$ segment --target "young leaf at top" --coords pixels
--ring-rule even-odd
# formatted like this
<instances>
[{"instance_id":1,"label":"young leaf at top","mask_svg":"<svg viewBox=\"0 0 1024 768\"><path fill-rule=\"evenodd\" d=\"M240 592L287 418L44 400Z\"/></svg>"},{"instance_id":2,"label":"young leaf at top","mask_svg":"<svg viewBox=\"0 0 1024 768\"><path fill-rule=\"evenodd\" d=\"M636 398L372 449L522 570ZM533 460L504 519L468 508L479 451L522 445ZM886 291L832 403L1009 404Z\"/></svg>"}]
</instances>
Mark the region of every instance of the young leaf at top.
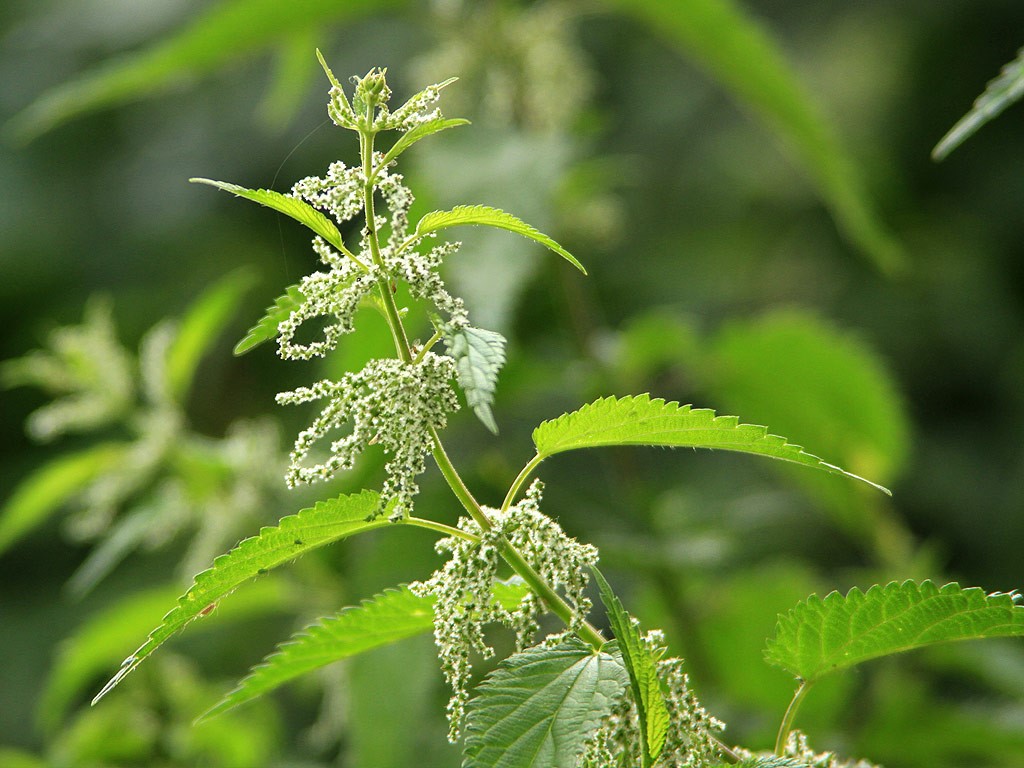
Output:
<instances>
[{"instance_id":1,"label":"young leaf at top","mask_svg":"<svg viewBox=\"0 0 1024 768\"><path fill-rule=\"evenodd\" d=\"M434 618L432 596L419 597L404 587L387 591L357 606L345 608L333 616L320 619L280 645L245 677L238 685L199 719L212 717L265 694L285 683L333 662L431 630Z\"/></svg>"},{"instance_id":2,"label":"young leaf at top","mask_svg":"<svg viewBox=\"0 0 1024 768\"><path fill-rule=\"evenodd\" d=\"M868 660L934 644L961 640L1024 635L1024 606L1020 605L1017 595L999 593L987 595L979 588L962 588L954 582L939 588L930 581L907 582L873 586L866 593L854 588L845 596L835 591L823 599L812 596L779 618L775 637L769 641L765 654L767 661L790 672L807 683L812 683L829 672L847 668Z\"/></svg>"},{"instance_id":3,"label":"young leaf at top","mask_svg":"<svg viewBox=\"0 0 1024 768\"><path fill-rule=\"evenodd\" d=\"M505 659L478 688L477 695L469 704L464 768L575 768L582 747L620 698L628 682L628 673L614 657L604 652L595 652L577 639L569 639L552 648L534 647Z\"/></svg>"},{"instance_id":4,"label":"young leaf at top","mask_svg":"<svg viewBox=\"0 0 1024 768\"><path fill-rule=\"evenodd\" d=\"M291 315L293 311L300 307L305 298L297 285L288 286L284 294L278 297L272 306L268 307L263 316L234 347L233 354L237 356L244 354L260 344L273 339L278 335L278 326Z\"/></svg>"},{"instance_id":5,"label":"young leaf at top","mask_svg":"<svg viewBox=\"0 0 1024 768\"><path fill-rule=\"evenodd\" d=\"M449 211L436 211L428 213L421 218L416 229L417 237L454 226L472 225L487 226L512 232L536 241L561 256L586 275L586 270L576 258L555 241L514 216L499 209L481 205L457 206Z\"/></svg>"},{"instance_id":6,"label":"young leaf at top","mask_svg":"<svg viewBox=\"0 0 1024 768\"><path fill-rule=\"evenodd\" d=\"M490 407L493 402L498 374L505 361L505 351L506 339L497 332L467 326L460 329L444 328L444 337L449 354L455 360L458 383L465 393L468 404L482 423L493 433L497 435L498 429Z\"/></svg>"},{"instance_id":7,"label":"young leaf at top","mask_svg":"<svg viewBox=\"0 0 1024 768\"><path fill-rule=\"evenodd\" d=\"M644 755L643 766L649 766L660 756L670 724L670 717L657 672L657 660L640 635L639 626L625 610L601 572L596 568L591 568L599 588L601 599L606 609L612 630L617 640L629 677L640 725Z\"/></svg>"},{"instance_id":8,"label":"young leaf at top","mask_svg":"<svg viewBox=\"0 0 1024 768\"><path fill-rule=\"evenodd\" d=\"M378 167L385 167L411 146L420 140L434 134L450 128L470 124L468 120L461 118L438 118L421 124L401 135L383 157Z\"/></svg>"},{"instance_id":9,"label":"young leaf at top","mask_svg":"<svg viewBox=\"0 0 1024 768\"><path fill-rule=\"evenodd\" d=\"M386 515L378 515L380 504L379 495L367 490L355 495L343 495L317 504L280 520L277 526L263 528L259 534L243 541L229 552L216 558L211 568L197 575L193 584L164 617L162 622L133 654L126 659L119 670L93 699L93 704L111 690L165 641L192 621L207 614L216 603L246 581L319 547L361 532L389 525Z\"/></svg>"},{"instance_id":10,"label":"young leaf at top","mask_svg":"<svg viewBox=\"0 0 1024 768\"><path fill-rule=\"evenodd\" d=\"M532 466L550 456L564 451L602 446L635 445L719 449L762 455L819 469L860 480L888 493L886 489L829 463L778 436L769 434L766 427L739 423L738 418L731 416L716 416L714 411L651 398L646 395L603 398L551 421L544 422L534 430L533 438L538 452Z\"/></svg>"},{"instance_id":11,"label":"young leaf at top","mask_svg":"<svg viewBox=\"0 0 1024 768\"><path fill-rule=\"evenodd\" d=\"M267 189L252 190L235 184L196 177L190 179L191 182L204 184L218 188L273 209L290 217L302 224L324 239L328 243L338 250L345 250L341 235L335 224L322 213L301 200Z\"/></svg>"},{"instance_id":12,"label":"young leaf at top","mask_svg":"<svg viewBox=\"0 0 1024 768\"><path fill-rule=\"evenodd\" d=\"M248 270L242 269L230 274L207 289L189 309L183 318L168 352L167 375L170 392L179 399L186 395L199 361L220 330L235 311L242 298L253 282L253 274Z\"/></svg>"},{"instance_id":13,"label":"young leaf at top","mask_svg":"<svg viewBox=\"0 0 1024 768\"><path fill-rule=\"evenodd\" d=\"M1024 95L1024 48L1021 48L1016 59L1005 65L999 76L990 82L983 93L976 99L971 110L958 121L941 140L932 151L932 158L938 161L943 159L977 131Z\"/></svg>"},{"instance_id":14,"label":"young leaf at top","mask_svg":"<svg viewBox=\"0 0 1024 768\"><path fill-rule=\"evenodd\" d=\"M93 480L116 466L122 459L128 447L120 444L101 444L80 452L58 458L44 465L18 485L0 512L0 553L29 531L43 522L70 498Z\"/></svg>"}]
</instances>

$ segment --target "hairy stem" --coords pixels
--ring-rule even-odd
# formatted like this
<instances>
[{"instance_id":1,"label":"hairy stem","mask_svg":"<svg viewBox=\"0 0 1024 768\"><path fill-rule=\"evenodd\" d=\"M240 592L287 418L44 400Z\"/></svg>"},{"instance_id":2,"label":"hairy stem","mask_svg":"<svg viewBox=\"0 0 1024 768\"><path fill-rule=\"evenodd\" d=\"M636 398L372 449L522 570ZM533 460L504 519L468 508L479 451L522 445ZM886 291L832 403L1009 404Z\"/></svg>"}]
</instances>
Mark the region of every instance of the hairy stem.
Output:
<instances>
[{"instance_id":1,"label":"hairy stem","mask_svg":"<svg viewBox=\"0 0 1024 768\"><path fill-rule=\"evenodd\" d=\"M787 709L784 716L778 732L775 748L775 754L781 757L784 752L786 744L794 722L797 711L800 705L811 687L807 681L801 680Z\"/></svg>"},{"instance_id":2,"label":"hairy stem","mask_svg":"<svg viewBox=\"0 0 1024 768\"><path fill-rule=\"evenodd\" d=\"M501 511L506 511L514 502L522 487L544 458L538 454L526 464L517 476L510 487L501 507Z\"/></svg>"},{"instance_id":3,"label":"hairy stem","mask_svg":"<svg viewBox=\"0 0 1024 768\"><path fill-rule=\"evenodd\" d=\"M468 541L479 543L480 539L479 537L466 531L431 520L414 517L407 517L402 520L402 523L430 530L441 533L447 536L456 537Z\"/></svg>"}]
</instances>

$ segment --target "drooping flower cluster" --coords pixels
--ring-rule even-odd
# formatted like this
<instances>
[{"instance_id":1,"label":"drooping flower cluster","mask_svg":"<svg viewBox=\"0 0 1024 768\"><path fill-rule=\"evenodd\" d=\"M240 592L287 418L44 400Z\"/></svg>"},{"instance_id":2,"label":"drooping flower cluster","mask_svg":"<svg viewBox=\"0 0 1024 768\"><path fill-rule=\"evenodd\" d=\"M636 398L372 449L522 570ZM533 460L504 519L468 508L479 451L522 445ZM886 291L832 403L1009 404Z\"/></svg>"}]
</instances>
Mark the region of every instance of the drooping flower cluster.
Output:
<instances>
[{"instance_id":1,"label":"drooping flower cluster","mask_svg":"<svg viewBox=\"0 0 1024 768\"><path fill-rule=\"evenodd\" d=\"M688 676L683 672L683 659L671 658L658 662L657 668L670 722L661 754L655 764L660 768L701 768L718 764L720 755L714 735L724 730L724 724L706 711L690 688ZM582 768L606 768L610 766L641 764L641 738L639 720L635 704L631 696L626 696L614 709L588 744L580 762ZM653 630L643 637L648 649L660 649L664 647L664 637L660 630Z\"/></svg>"},{"instance_id":2,"label":"drooping flower cluster","mask_svg":"<svg viewBox=\"0 0 1024 768\"><path fill-rule=\"evenodd\" d=\"M395 504L393 515L407 514L418 488L414 478L425 469L424 455L431 449L431 429L441 429L446 425L447 415L460 407L450 383L455 374L452 358L427 352L419 363L406 363L397 359L372 360L360 371L346 374L338 381L323 380L314 385L278 394L279 404L296 404L325 399L329 401L309 428L300 433L291 454L291 463L286 477L289 485L326 479L341 469L350 469L358 456L371 442L379 443L391 457L385 467L388 476L382 490L383 505ZM303 464L315 445L333 431L351 425L351 431L330 443L330 454L324 461L311 465Z\"/></svg>"},{"instance_id":3,"label":"drooping flower cluster","mask_svg":"<svg viewBox=\"0 0 1024 768\"><path fill-rule=\"evenodd\" d=\"M471 535L472 539L453 537L441 540L436 545L439 553L450 552L450 559L426 581L409 585L414 593L436 597L434 635L443 672L453 691L448 707L451 742L458 740L469 697L468 688L472 669L471 653L490 658L494 652L484 638L485 625L497 623L515 629L517 651L529 646L536 631L540 605L536 595L529 591L513 609L501 604L494 596L494 587L503 548L507 543L518 550L536 571L556 589L561 589L575 616L574 625L582 624L591 604L583 595L589 579L589 568L597 562L597 550L566 535L558 524L539 510L542 483L534 482L523 501L504 512L484 508L494 527L485 533L473 519L460 518L459 529Z\"/></svg>"}]
</instances>

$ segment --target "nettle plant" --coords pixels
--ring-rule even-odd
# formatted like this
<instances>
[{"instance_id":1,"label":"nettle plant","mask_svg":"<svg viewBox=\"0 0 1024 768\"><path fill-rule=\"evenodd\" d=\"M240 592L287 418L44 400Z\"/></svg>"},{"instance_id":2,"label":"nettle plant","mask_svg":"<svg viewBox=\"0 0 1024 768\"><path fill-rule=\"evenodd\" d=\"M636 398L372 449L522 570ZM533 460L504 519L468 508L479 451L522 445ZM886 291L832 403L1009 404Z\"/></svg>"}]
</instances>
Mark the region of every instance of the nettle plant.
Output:
<instances>
[{"instance_id":1,"label":"nettle plant","mask_svg":"<svg viewBox=\"0 0 1024 768\"><path fill-rule=\"evenodd\" d=\"M724 741L725 724L706 711L691 688L680 658L666 658L663 633L641 629L597 569L598 550L571 537L542 508L542 483L533 477L542 461L569 450L630 445L719 449L766 456L865 482L759 426L644 395L604 398L541 424L532 434L536 452L514 479L498 508L479 503L446 453L440 434L460 405L457 387L482 424L497 433L491 407L506 345L502 335L473 326L463 301L448 292L438 270L460 243L437 241L439 232L468 224L508 230L540 243L585 274L580 262L553 240L501 209L475 205L427 213L413 226L408 217L414 197L395 168L398 158L419 140L468 121L444 118L435 105L448 81L428 87L392 111L384 69L354 79L351 99L320 57L331 86L328 111L335 124L359 134L359 164L332 163L324 176L303 179L287 194L195 178L283 213L309 227L322 268L287 289L235 349L238 354L275 338L282 359L303 360L328 355L353 326L358 307L377 308L389 325L396 354L341 376L277 395L281 404L319 403L320 412L295 441L286 480L290 486L327 480L377 444L388 458L383 488L327 499L282 520L214 560L94 699L99 701L169 638L245 583L318 547L369 531L414 525L440 535L435 548L449 559L433 574L321 619L284 643L202 717L214 717L332 662L432 630L442 671L451 689L448 715L451 741L465 740L464 766L540 767L681 766L862 766L813 750L794 725L798 708L818 679L865 661L939 642L1024 634L1024 610L1016 594L985 594L981 589L910 581L810 598L779 618L776 635L768 641L766 660L796 676L796 692L780 726L774 754L760 754ZM416 508L417 480L430 456L466 514L453 527ZM514 630L517 650L473 688L473 661L495 655L485 632L494 623ZM412 342L406 328L416 312L425 315L434 333L424 344ZM592 624L588 587L593 579L607 618L605 631ZM565 627L539 639L539 617L552 613ZM338 228L349 222L362 223L357 243L347 244ZM313 341L301 331L310 320L320 322ZM385 151L378 138L391 131L398 135Z\"/></svg>"}]
</instances>

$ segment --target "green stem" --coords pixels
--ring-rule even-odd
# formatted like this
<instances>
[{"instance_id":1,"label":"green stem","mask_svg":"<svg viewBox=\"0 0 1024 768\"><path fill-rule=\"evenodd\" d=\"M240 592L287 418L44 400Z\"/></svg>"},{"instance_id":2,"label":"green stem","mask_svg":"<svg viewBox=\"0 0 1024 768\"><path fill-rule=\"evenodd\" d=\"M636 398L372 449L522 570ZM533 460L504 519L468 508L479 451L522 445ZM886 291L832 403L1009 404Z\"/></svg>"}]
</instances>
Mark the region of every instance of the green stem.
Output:
<instances>
[{"instance_id":1,"label":"green stem","mask_svg":"<svg viewBox=\"0 0 1024 768\"><path fill-rule=\"evenodd\" d=\"M450 536L459 538L479 544L480 538L475 535L454 527L446 525L442 523L426 519L414 517L406 517L401 520L402 523L438 532Z\"/></svg>"},{"instance_id":2,"label":"green stem","mask_svg":"<svg viewBox=\"0 0 1024 768\"><path fill-rule=\"evenodd\" d=\"M506 511L514 502L521 488L536 468L545 458L538 454L525 465L513 482L501 506L501 511Z\"/></svg>"},{"instance_id":3,"label":"green stem","mask_svg":"<svg viewBox=\"0 0 1024 768\"><path fill-rule=\"evenodd\" d=\"M775 755L780 757L783 755L787 741L793 725L797 711L800 705L810 689L811 685L807 681L801 680L787 709L784 716L778 732L775 748Z\"/></svg>"},{"instance_id":4,"label":"green stem","mask_svg":"<svg viewBox=\"0 0 1024 768\"><path fill-rule=\"evenodd\" d=\"M424 358L427 352L443 337L443 333L441 330L437 330L427 342L423 344L413 361L414 364L419 364Z\"/></svg>"}]
</instances>

